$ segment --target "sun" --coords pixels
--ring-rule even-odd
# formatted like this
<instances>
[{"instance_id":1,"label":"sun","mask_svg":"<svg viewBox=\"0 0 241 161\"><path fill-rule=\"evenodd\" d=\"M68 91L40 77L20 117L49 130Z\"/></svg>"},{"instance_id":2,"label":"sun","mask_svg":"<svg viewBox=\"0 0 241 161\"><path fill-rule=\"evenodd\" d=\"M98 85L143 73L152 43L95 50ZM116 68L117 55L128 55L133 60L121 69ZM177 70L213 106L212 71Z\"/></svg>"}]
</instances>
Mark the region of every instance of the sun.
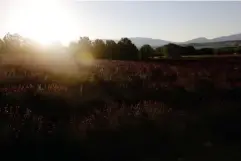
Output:
<instances>
[{"instance_id":1,"label":"sun","mask_svg":"<svg viewBox=\"0 0 241 161\"><path fill-rule=\"evenodd\" d=\"M30 38L35 40L43 44L48 44L54 41L60 41L65 44L72 40L78 32L78 25L69 11L60 1L54 0L20 0L19 4L15 5L15 8L13 8L7 23L8 28L10 33L17 33L22 36Z\"/></svg>"}]
</instances>

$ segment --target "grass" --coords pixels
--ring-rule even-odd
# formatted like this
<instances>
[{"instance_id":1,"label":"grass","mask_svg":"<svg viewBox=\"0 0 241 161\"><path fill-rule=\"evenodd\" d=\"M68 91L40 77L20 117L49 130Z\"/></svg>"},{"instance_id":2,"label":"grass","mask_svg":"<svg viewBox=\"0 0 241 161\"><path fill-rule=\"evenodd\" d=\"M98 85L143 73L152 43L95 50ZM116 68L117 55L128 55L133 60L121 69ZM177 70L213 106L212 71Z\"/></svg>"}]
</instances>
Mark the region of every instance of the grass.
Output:
<instances>
[{"instance_id":1,"label":"grass","mask_svg":"<svg viewBox=\"0 0 241 161\"><path fill-rule=\"evenodd\" d=\"M180 64L132 62L114 61L97 61L91 66L84 69L89 72L80 74L86 79L69 82L53 74L49 74L46 80L44 74L40 77L35 76L32 70L30 78L19 76L26 72L15 74L1 82L1 91L0 126L1 130L0 141L3 148L2 154L9 159L18 160L121 160L218 160L240 160L240 147L241 121L240 117L241 91L237 86L232 86L228 75L237 71L227 63L220 66L217 61L216 64L207 64L204 68L201 64L184 63ZM11 71L14 67L7 66L4 71ZM234 67L241 66L238 64L230 64ZM69 77L74 79L77 77Z\"/></svg>"}]
</instances>

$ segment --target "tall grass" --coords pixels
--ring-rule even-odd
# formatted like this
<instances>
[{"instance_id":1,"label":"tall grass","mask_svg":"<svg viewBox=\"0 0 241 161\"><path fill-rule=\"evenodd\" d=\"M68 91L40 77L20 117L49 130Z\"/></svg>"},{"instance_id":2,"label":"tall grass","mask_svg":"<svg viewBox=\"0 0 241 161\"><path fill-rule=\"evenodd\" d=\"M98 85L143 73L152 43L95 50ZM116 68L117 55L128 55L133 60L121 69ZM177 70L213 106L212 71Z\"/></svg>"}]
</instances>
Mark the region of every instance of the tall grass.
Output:
<instances>
[{"instance_id":1,"label":"tall grass","mask_svg":"<svg viewBox=\"0 0 241 161\"><path fill-rule=\"evenodd\" d=\"M0 141L3 146L2 155L15 160L132 160L149 160L153 159L164 160L239 160L241 128L240 109L241 101L240 97L241 92L234 80L239 77L239 64L210 64L205 67L198 63L173 65L162 63L125 62L121 61L97 61L90 67L84 67L87 71L81 80L70 83L54 73L17 68L13 66L5 66L1 76L0 115Z\"/></svg>"}]
</instances>

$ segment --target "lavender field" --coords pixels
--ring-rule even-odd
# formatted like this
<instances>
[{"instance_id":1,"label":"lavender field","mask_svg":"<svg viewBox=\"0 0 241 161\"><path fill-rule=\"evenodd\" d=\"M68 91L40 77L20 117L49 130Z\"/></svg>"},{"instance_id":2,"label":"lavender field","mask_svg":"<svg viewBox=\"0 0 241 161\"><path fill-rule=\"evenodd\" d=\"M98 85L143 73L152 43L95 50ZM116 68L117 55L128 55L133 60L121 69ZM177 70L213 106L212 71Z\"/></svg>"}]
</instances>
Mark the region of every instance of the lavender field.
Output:
<instances>
[{"instance_id":1,"label":"lavender field","mask_svg":"<svg viewBox=\"0 0 241 161\"><path fill-rule=\"evenodd\" d=\"M3 155L10 159L19 160L57 160L61 159L76 160L200 160L215 160L222 159L241 160L239 156L241 129L240 109L241 101L241 66L238 60L223 59L214 61L202 60L191 61L187 60L177 61L143 62L96 60L88 65L77 64L77 68L65 72L66 66L62 69L63 64L54 66L60 71L54 71L36 64L30 66L18 64L19 65L2 64L0 69L1 79L0 92L1 90L0 126L1 130L0 141L3 148Z\"/></svg>"}]
</instances>

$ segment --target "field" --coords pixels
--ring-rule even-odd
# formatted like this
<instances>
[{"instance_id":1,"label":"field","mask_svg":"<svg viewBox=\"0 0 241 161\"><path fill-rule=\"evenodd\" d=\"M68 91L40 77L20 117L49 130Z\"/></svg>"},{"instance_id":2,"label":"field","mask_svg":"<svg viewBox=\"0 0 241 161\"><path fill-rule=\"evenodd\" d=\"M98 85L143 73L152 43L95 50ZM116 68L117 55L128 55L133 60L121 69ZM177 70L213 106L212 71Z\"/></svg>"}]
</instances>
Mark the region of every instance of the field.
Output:
<instances>
[{"instance_id":1,"label":"field","mask_svg":"<svg viewBox=\"0 0 241 161\"><path fill-rule=\"evenodd\" d=\"M20 64L2 64L0 70L0 88L1 92L0 125L1 130L0 137L2 148L2 157L15 160L111 160L139 160L196 160L240 160L241 119L240 115L241 109L241 64L239 58L226 58L222 59L202 60L169 60L146 62L118 61L96 60L88 65L78 64L70 67L62 64L56 64L47 68L37 64L31 66Z\"/></svg>"}]
</instances>

